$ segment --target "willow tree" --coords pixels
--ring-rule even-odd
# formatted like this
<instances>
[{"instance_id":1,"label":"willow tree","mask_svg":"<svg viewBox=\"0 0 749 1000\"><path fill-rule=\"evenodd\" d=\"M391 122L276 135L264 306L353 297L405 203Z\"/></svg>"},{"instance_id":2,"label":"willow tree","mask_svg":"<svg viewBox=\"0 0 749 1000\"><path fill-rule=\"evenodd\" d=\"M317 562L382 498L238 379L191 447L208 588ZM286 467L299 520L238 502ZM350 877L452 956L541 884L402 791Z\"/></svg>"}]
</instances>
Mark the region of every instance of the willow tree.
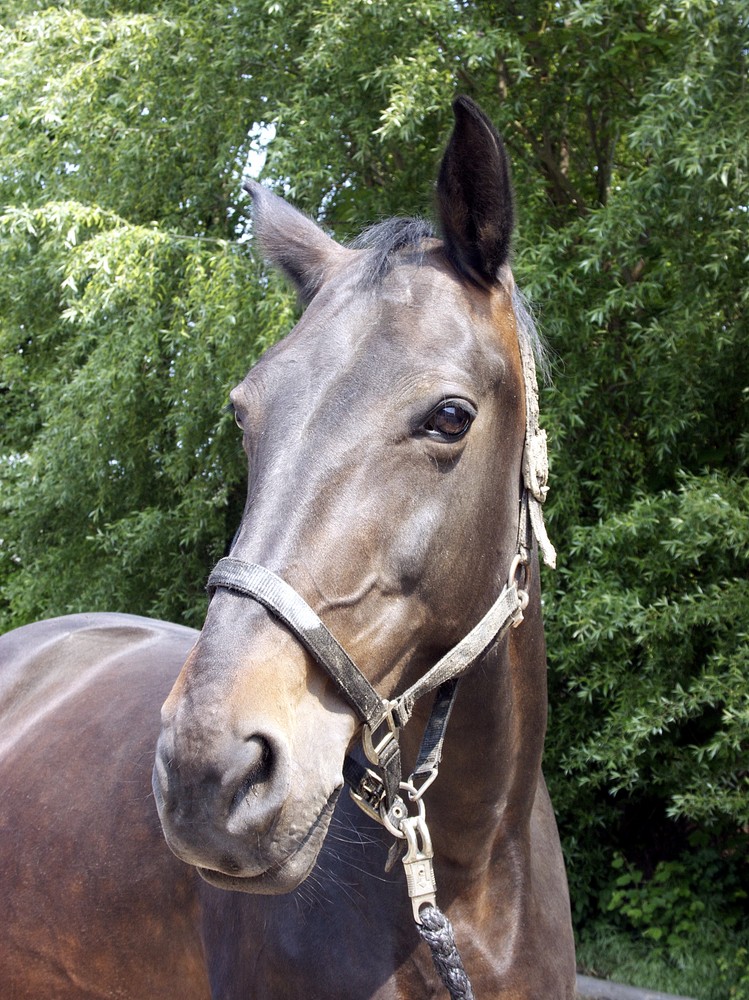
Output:
<instances>
[{"instance_id":1,"label":"willow tree","mask_svg":"<svg viewBox=\"0 0 749 1000\"><path fill-rule=\"evenodd\" d=\"M264 146L263 178L344 239L384 214L424 212L454 93L464 91L481 102L502 130L513 160L520 221L514 265L549 341L553 376L542 403L551 439L550 529L560 552L560 569L544 578L552 680L548 761L580 916L592 911L615 878L608 855L617 847L649 873L684 857L689 836L699 827L716 851L727 886L746 856L730 837L749 822L746 733L749 728L749 553L747 263L749 259L749 4L744 0L514 0L369 0L263 0L1 4L0 246L2 621L6 627L42 615L105 607L199 622L206 571L230 539L242 501L244 472L230 418L222 409L228 388L291 323L296 305L250 252L240 178Z\"/></svg>"},{"instance_id":2,"label":"willow tree","mask_svg":"<svg viewBox=\"0 0 749 1000\"><path fill-rule=\"evenodd\" d=\"M4 529L0 554L7 624L71 609L113 607L199 622L205 568L222 549L243 504L241 460L222 408L228 387L288 324L290 304L264 277L236 235L242 231L240 180L258 100L243 54L251 34L252 10L241 19L233 7L205 3L140 12L94 3L84 11L60 6L16 16L2 36L4 122L0 138L1 241L2 461Z\"/></svg>"}]
</instances>

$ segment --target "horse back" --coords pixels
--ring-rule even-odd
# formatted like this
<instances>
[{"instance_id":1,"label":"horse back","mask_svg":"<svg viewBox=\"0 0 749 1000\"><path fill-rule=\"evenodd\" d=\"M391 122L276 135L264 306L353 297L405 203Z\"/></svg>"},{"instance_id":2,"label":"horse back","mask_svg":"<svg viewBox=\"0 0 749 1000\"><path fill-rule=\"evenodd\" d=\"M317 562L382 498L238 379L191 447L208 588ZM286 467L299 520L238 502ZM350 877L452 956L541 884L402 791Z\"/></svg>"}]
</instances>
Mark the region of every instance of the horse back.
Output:
<instances>
[{"instance_id":1,"label":"horse back","mask_svg":"<svg viewBox=\"0 0 749 1000\"><path fill-rule=\"evenodd\" d=\"M126 615L73 615L27 626L0 637L0 894L5 912L0 950L0 981L6 998L103 996L140 998L146 996L200 1000L209 996L200 931L195 872L173 858L164 841L152 799L150 781L161 706L196 636L183 627Z\"/></svg>"}]
</instances>

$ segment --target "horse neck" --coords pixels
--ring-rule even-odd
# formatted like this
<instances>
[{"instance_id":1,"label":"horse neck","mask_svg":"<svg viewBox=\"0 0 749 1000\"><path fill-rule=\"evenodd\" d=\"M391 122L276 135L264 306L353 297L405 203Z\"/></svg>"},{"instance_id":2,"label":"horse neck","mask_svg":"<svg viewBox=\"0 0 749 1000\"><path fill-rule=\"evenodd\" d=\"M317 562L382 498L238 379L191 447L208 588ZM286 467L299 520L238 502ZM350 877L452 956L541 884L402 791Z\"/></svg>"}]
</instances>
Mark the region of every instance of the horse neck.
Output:
<instances>
[{"instance_id":1,"label":"horse neck","mask_svg":"<svg viewBox=\"0 0 749 1000\"><path fill-rule=\"evenodd\" d=\"M530 817L539 779L547 712L546 659L538 583L534 583L524 621L482 659L474 665L461 682L449 726L438 777L426 795L427 820L437 856L464 870L483 870L503 843L517 843L528 837ZM415 751L414 745L423 728L430 705L420 706L403 746L407 760Z\"/></svg>"}]
</instances>

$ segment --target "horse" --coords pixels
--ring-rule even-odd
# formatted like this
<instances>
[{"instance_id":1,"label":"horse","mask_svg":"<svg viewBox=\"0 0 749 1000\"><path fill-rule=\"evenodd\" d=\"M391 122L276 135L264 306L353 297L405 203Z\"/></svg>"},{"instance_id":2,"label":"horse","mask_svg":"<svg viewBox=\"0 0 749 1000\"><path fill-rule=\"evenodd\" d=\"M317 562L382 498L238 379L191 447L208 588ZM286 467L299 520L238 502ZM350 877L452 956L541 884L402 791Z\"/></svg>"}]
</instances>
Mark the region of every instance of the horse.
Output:
<instances>
[{"instance_id":1,"label":"horse","mask_svg":"<svg viewBox=\"0 0 749 1000\"><path fill-rule=\"evenodd\" d=\"M432 915L443 914L477 999L570 1000L575 996L575 962L567 884L557 827L541 769L547 710L546 661L538 557L554 561L541 514L546 490L545 437L539 426L533 355L537 339L509 268L514 212L508 157L494 125L472 100L459 96L435 188L440 236L423 220L387 219L345 247L272 191L251 181L255 237L269 261L291 279L305 308L295 328L269 350L229 396L248 461L247 500L232 546L208 579L211 597L202 631L124 614L77 614L25 626L0 638L0 866L4 907L0 978L4 998L158 997L167 1000L315 998L398 1000L445 996L445 979L421 938Z\"/></svg>"}]
</instances>

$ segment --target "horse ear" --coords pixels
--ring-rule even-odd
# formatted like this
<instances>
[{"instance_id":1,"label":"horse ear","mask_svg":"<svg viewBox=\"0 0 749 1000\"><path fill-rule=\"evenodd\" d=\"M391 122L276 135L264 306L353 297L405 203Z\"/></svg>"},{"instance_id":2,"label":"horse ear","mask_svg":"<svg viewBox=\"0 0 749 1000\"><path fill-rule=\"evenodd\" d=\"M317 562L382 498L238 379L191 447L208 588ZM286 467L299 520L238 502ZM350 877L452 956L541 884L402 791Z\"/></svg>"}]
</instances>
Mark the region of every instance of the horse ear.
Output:
<instances>
[{"instance_id":1,"label":"horse ear","mask_svg":"<svg viewBox=\"0 0 749 1000\"><path fill-rule=\"evenodd\" d=\"M437 186L437 203L447 255L457 271L473 281L485 286L496 283L500 269L509 259L514 217L509 161L499 134L479 106L469 98L460 95L453 103L455 125L441 164Z\"/></svg>"},{"instance_id":2,"label":"horse ear","mask_svg":"<svg viewBox=\"0 0 749 1000\"><path fill-rule=\"evenodd\" d=\"M295 286L303 302L307 304L319 290L337 264L350 252L326 235L320 227L305 215L255 181L249 181L243 185L252 198L254 231L258 238L261 249L270 262L281 270Z\"/></svg>"}]
</instances>

